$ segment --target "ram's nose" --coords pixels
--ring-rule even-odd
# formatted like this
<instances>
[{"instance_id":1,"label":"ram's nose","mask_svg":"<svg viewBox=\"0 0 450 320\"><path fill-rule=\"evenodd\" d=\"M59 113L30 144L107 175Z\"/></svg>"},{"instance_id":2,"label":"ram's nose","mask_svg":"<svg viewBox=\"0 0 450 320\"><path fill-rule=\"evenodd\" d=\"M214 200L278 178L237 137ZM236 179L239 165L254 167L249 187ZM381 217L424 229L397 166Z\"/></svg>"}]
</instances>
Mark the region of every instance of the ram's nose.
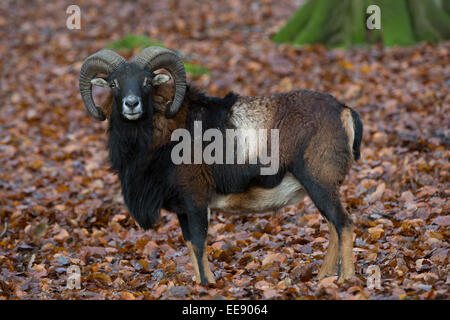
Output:
<instances>
[{"instance_id":1,"label":"ram's nose","mask_svg":"<svg viewBox=\"0 0 450 320\"><path fill-rule=\"evenodd\" d=\"M125 106L131 110L132 110L139 106L140 104L140 98L134 95L130 95L126 97L125 96L124 102Z\"/></svg>"},{"instance_id":2,"label":"ram's nose","mask_svg":"<svg viewBox=\"0 0 450 320\"><path fill-rule=\"evenodd\" d=\"M123 114L127 119L131 120L135 120L139 118L142 114L143 112L140 97L133 95L127 95L123 100Z\"/></svg>"}]
</instances>

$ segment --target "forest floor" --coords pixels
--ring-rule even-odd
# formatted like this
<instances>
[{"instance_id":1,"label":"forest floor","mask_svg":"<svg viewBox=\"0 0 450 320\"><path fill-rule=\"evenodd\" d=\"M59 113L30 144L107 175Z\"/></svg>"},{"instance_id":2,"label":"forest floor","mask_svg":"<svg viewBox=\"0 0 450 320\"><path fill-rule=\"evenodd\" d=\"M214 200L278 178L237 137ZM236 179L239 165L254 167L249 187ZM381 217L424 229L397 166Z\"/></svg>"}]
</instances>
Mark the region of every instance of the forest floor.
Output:
<instances>
[{"instance_id":1,"label":"forest floor","mask_svg":"<svg viewBox=\"0 0 450 320\"><path fill-rule=\"evenodd\" d=\"M81 30L67 30L65 12L71 1L21 1L0 2L0 241L0 299L304 299L449 299L448 261L450 212L450 41L438 45L422 44L406 48L365 47L347 50L311 46L301 48L271 43L270 38L292 13L296 6L295 1L143 1L130 2L98 0L76 1L81 8ZM183 53L186 61L207 67L212 72L188 79L209 94L222 96L231 90L243 95L263 95L297 89L307 89L328 93L360 113L364 126L361 160L354 164L341 190L342 198L355 223L355 248L356 277L343 284L337 284L335 276L320 281L316 279L328 242L327 225L309 199L297 207L287 207L282 214L231 216L213 213L208 238L208 258L218 283L205 288L192 282L193 268L175 215L164 211L157 229L144 231L138 227L124 206L117 177L109 171L105 142L106 123L93 121L83 108L78 87L79 71L84 58L127 34L143 34ZM72 265L79 266L81 271L81 289L66 288L67 268ZM380 289L367 287L368 269L379 266L381 277Z\"/></svg>"}]
</instances>

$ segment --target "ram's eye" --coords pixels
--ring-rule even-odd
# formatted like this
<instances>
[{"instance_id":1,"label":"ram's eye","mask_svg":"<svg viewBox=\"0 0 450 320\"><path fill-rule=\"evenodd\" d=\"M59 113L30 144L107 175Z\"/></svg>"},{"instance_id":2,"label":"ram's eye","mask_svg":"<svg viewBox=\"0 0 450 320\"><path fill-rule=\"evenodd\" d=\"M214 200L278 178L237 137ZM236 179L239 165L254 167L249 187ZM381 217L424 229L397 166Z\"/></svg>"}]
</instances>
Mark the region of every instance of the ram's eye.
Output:
<instances>
[{"instance_id":1,"label":"ram's eye","mask_svg":"<svg viewBox=\"0 0 450 320\"><path fill-rule=\"evenodd\" d=\"M151 85L151 80L150 79L146 77L144 80L144 86L150 87L152 84Z\"/></svg>"},{"instance_id":2,"label":"ram's eye","mask_svg":"<svg viewBox=\"0 0 450 320\"><path fill-rule=\"evenodd\" d=\"M109 84L110 88L115 88L116 86L115 82L113 81Z\"/></svg>"}]
</instances>

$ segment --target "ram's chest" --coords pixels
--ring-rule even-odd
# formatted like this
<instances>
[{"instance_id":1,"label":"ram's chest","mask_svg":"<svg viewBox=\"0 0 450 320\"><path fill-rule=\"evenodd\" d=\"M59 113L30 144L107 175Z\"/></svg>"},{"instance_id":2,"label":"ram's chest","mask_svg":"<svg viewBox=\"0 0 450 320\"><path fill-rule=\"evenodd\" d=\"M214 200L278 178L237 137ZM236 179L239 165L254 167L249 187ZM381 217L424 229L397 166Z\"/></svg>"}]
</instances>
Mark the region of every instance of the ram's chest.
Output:
<instances>
[{"instance_id":1,"label":"ram's chest","mask_svg":"<svg viewBox=\"0 0 450 320\"><path fill-rule=\"evenodd\" d=\"M208 208L233 214L248 213L257 213L275 211L287 205L292 205L300 203L306 194L301 184L288 172L279 185L273 188L269 189L258 187L249 188L246 192L226 195L216 194L213 197Z\"/></svg>"}]
</instances>

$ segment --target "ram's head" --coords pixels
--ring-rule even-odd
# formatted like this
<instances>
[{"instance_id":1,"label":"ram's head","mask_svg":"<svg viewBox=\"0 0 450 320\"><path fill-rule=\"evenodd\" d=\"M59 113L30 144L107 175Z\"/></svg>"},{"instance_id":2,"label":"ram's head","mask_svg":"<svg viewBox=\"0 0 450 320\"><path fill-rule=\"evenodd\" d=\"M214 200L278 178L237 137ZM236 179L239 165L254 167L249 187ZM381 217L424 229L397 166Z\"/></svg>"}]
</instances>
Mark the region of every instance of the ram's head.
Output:
<instances>
[{"instance_id":1,"label":"ram's head","mask_svg":"<svg viewBox=\"0 0 450 320\"><path fill-rule=\"evenodd\" d=\"M144 50L129 63L116 52L109 50L102 50L88 57L83 64L80 72L79 85L82 99L87 110L94 119L101 121L106 119L105 114L101 108L95 105L92 96L92 85L110 88L113 99L113 106L123 119L130 120L137 120L148 114L152 115L152 94L155 87L170 80L168 74L155 74L156 69L165 69L174 77L175 91L173 102L166 107L166 117L173 117L178 111L183 101L186 89L186 75L183 63L179 56L174 51L159 47L149 47ZM96 77L102 73L107 77Z\"/></svg>"}]
</instances>

